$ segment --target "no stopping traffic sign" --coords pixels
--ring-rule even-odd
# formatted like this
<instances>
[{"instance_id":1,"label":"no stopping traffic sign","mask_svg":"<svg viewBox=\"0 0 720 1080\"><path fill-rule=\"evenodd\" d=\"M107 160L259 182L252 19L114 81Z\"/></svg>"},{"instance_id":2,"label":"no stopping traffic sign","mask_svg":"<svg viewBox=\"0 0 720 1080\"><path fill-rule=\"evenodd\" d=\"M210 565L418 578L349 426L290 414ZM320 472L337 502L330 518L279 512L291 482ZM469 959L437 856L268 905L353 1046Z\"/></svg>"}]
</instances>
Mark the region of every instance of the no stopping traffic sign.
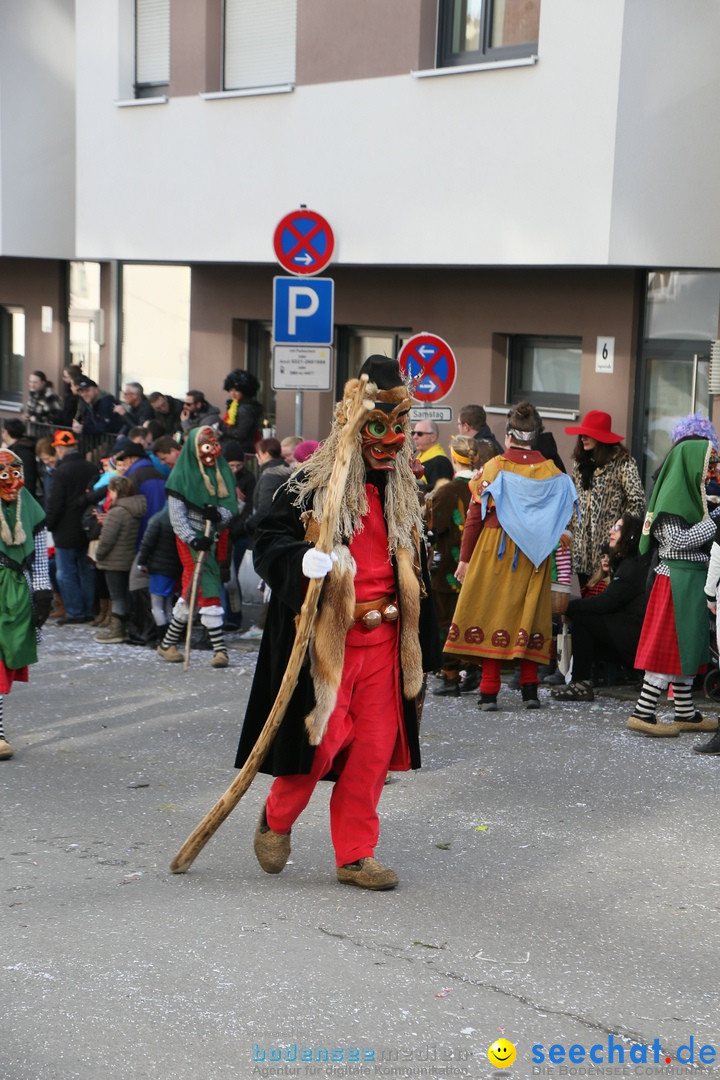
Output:
<instances>
[{"instance_id":1,"label":"no stopping traffic sign","mask_svg":"<svg viewBox=\"0 0 720 1080\"><path fill-rule=\"evenodd\" d=\"M452 389L457 375L457 364L451 348L441 337L427 333L421 333L410 338L401 349L398 360L402 372L416 383L412 396L419 401L436 402L447 396Z\"/></svg>"},{"instance_id":2,"label":"no stopping traffic sign","mask_svg":"<svg viewBox=\"0 0 720 1080\"><path fill-rule=\"evenodd\" d=\"M330 262L334 248L334 235L329 223L318 213L305 209L301 209L292 212L283 217L275 229L273 244L276 257L283 268L290 273L298 275L313 275L322 271Z\"/></svg>"}]
</instances>

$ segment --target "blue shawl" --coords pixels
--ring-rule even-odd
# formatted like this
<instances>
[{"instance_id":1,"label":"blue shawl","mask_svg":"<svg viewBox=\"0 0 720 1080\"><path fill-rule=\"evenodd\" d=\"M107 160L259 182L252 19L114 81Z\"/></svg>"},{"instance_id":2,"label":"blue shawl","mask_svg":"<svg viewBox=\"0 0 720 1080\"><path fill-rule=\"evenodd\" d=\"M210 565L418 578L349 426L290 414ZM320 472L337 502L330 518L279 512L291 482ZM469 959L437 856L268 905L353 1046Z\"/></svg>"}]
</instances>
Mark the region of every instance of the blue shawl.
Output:
<instances>
[{"instance_id":1,"label":"blue shawl","mask_svg":"<svg viewBox=\"0 0 720 1080\"><path fill-rule=\"evenodd\" d=\"M488 487L483 490L480 501L482 517L486 516L488 498L493 497L500 526L537 569L556 547L578 501L577 491L570 477L563 473L545 480L536 480L521 474L502 470ZM503 536L497 558L504 556L505 540Z\"/></svg>"}]
</instances>

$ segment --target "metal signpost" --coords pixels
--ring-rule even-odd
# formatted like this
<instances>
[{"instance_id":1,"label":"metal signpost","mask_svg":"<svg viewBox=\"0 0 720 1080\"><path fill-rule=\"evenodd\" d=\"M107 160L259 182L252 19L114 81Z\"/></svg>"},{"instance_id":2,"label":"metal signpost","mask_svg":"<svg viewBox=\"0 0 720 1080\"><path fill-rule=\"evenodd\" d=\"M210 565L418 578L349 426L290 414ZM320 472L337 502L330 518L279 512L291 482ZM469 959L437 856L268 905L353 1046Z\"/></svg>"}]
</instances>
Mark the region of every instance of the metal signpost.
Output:
<instances>
[{"instance_id":1,"label":"metal signpost","mask_svg":"<svg viewBox=\"0 0 720 1080\"><path fill-rule=\"evenodd\" d=\"M295 278L274 277L273 289L273 389L296 389L296 434L302 434L303 416L302 391L307 390L330 390L332 385L332 347L334 335L334 279L316 277L330 262L334 249L334 234L329 224L322 215L303 207L282 217L276 228L272 240L278 264Z\"/></svg>"}]
</instances>

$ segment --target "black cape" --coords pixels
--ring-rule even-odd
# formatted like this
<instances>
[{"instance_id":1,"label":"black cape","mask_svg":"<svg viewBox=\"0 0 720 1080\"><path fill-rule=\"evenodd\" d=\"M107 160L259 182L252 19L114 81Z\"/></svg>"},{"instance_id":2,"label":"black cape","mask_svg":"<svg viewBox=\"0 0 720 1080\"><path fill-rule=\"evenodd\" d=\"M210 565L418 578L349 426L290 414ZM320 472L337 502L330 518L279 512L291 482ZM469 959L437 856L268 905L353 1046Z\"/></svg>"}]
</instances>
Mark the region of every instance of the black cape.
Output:
<instances>
[{"instance_id":1,"label":"black cape","mask_svg":"<svg viewBox=\"0 0 720 1080\"><path fill-rule=\"evenodd\" d=\"M272 589L267 618L236 757L236 767L242 767L253 748L275 701L291 652L295 636L295 618L302 608L306 580L302 573L302 558L310 546L304 539L304 527L300 519L300 510L292 505L292 498L286 484L277 493L270 513L264 518L255 535L254 558L256 571ZM315 699L307 656L283 720L260 771L276 776L308 773L312 766L314 751L306 736L304 720L313 707ZM420 621L420 640L424 671L437 670L441 663L438 632L431 600L424 547L421 543L424 582L427 595L421 602ZM403 699L404 717L412 768L420 768L419 727L419 702ZM381 492L384 478L381 473L377 479Z\"/></svg>"}]
</instances>

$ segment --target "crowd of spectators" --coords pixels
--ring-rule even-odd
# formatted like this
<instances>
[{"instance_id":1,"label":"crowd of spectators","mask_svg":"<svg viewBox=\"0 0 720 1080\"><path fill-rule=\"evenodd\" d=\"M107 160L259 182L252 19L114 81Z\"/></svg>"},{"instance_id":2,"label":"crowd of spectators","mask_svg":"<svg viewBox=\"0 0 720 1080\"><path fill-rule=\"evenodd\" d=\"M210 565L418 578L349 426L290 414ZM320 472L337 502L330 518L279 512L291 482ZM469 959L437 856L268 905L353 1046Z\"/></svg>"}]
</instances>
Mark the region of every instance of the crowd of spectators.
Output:
<instances>
[{"instance_id":1,"label":"crowd of spectators","mask_svg":"<svg viewBox=\"0 0 720 1080\"><path fill-rule=\"evenodd\" d=\"M63 370L61 391L56 393L43 371L29 375L27 400L20 414L2 420L2 444L22 459L25 484L45 510L50 540L50 572L54 601L50 617L57 626L92 623L100 644L156 644L164 635L180 592L181 568L168 512L165 485L191 432L207 427L213 430L236 483L230 499L236 509L231 524L231 550L222 571L228 585L222 589L226 626L235 631L242 630L241 594L235 579L245 551L251 548L254 527L272 498L273 491L297 463L285 464L276 438L263 439L259 383L252 373L236 368L222 385L227 395L224 411L208 401L202 391L191 389L180 399L158 390L147 395L141 383L130 380L122 385L120 400L73 364ZM293 446L304 443L301 436L291 437Z\"/></svg>"},{"instance_id":2,"label":"crowd of spectators","mask_svg":"<svg viewBox=\"0 0 720 1080\"><path fill-rule=\"evenodd\" d=\"M698 627L699 609L715 602L715 578L698 603L696 581L707 567L720 497L715 430L702 416L689 417L674 433L673 448L658 476L644 532L645 492L636 464L607 412L592 410L566 433L577 435L568 477L554 441L533 405L525 401L509 412L502 446L480 405L465 405L458 414L457 433L444 448L438 423L422 416L412 424L413 466L425 511L432 589L442 634L443 664L436 695L479 691L479 706L497 709L501 666L512 666L527 708L539 707L537 687L547 680L557 701L592 701L598 684L618 678L643 684L629 727L644 734L668 736L683 730L715 731L716 726L688 704L688 692L708 661L704 645L690 653L670 640L677 629L675 579L693 590L692 619L697 642L705 641L707 627ZM299 435L263 437L258 379L249 371L234 369L222 383L227 399L222 410L194 388L178 399L159 390L147 395L139 382L125 382L119 400L76 366L65 367L60 394L40 370L29 375L27 400L21 414L2 420L2 443L22 459L26 486L44 507L49 531L54 608L50 617L59 625L93 622L101 643L157 644L167 631L180 591L181 566L167 504L166 484L191 434L210 430L234 481L226 554L221 557L225 629L242 631L240 571L252 564L253 535L285 481L320 445ZM574 638L574 662L568 674L558 672L553 639L570 627ZM655 712L659 694L671 684L677 704L674 723L659 724ZM566 561L574 576L574 593L558 576ZM244 634L250 638L262 636L262 614ZM541 485L545 490L542 507L535 498ZM720 579L720 553L712 567ZM669 669L658 676L649 664Z\"/></svg>"}]
</instances>

